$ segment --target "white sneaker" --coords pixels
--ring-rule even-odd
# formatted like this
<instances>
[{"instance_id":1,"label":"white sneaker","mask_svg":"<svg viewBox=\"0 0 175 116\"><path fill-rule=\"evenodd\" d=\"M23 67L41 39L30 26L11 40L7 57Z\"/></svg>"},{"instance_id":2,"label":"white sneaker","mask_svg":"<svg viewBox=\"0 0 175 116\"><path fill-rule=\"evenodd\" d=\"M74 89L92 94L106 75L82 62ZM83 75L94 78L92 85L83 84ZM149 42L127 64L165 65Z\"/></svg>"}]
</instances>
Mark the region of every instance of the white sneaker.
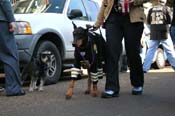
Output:
<instances>
[{"instance_id":1,"label":"white sneaker","mask_svg":"<svg viewBox=\"0 0 175 116\"><path fill-rule=\"evenodd\" d=\"M4 88L2 87L0 87L0 92L3 92L4 90Z\"/></svg>"}]
</instances>

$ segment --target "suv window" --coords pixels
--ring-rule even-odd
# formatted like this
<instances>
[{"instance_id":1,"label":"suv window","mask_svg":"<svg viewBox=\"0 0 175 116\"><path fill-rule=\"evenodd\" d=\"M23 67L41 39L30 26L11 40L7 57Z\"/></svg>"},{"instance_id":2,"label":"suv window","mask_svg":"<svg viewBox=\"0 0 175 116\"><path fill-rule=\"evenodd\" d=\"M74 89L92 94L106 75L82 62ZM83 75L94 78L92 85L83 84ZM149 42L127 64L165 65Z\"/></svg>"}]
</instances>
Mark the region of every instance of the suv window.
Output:
<instances>
[{"instance_id":1,"label":"suv window","mask_svg":"<svg viewBox=\"0 0 175 116\"><path fill-rule=\"evenodd\" d=\"M96 4L97 3L91 0L83 0L84 3L87 11L88 13L89 18L91 21L95 21L99 10L99 6ZM92 13L92 11L93 11L93 12Z\"/></svg>"},{"instance_id":2,"label":"suv window","mask_svg":"<svg viewBox=\"0 0 175 116\"><path fill-rule=\"evenodd\" d=\"M46 11L46 12L57 13L62 13L66 0L48 0L50 1L49 5L50 5Z\"/></svg>"},{"instance_id":3,"label":"suv window","mask_svg":"<svg viewBox=\"0 0 175 116\"><path fill-rule=\"evenodd\" d=\"M39 13L43 11L47 6L49 3L48 2L50 1L46 0L35 0L30 3L31 4L29 8L27 9L27 13Z\"/></svg>"},{"instance_id":4,"label":"suv window","mask_svg":"<svg viewBox=\"0 0 175 116\"><path fill-rule=\"evenodd\" d=\"M18 2L14 5L13 9L14 7L14 13L21 14L21 13L25 13L25 12L27 9L31 1L27 0L25 0L23 1Z\"/></svg>"},{"instance_id":5,"label":"suv window","mask_svg":"<svg viewBox=\"0 0 175 116\"><path fill-rule=\"evenodd\" d=\"M25 13L37 13L48 12L61 13L63 10L65 2L65 0L22 0L18 2L14 7L14 13L18 14Z\"/></svg>"},{"instance_id":6,"label":"suv window","mask_svg":"<svg viewBox=\"0 0 175 116\"><path fill-rule=\"evenodd\" d=\"M77 19L84 20L88 20L88 17L84 6L82 2L82 0L70 0L70 3L68 9L67 16L68 14L68 17L71 12L71 10L76 9L82 10L81 11L83 16L81 17L75 18ZM75 5L75 3L76 3L76 4Z\"/></svg>"}]
</instances>

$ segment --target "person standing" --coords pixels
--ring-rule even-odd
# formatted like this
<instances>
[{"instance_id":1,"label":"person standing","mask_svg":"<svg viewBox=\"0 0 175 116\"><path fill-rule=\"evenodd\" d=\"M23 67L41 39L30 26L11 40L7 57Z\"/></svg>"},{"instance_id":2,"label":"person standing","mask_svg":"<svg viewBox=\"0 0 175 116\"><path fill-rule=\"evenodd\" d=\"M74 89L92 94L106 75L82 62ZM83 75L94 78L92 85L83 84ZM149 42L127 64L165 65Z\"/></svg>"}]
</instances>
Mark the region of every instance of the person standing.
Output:
<instances>
[{"instance_id":1,"label":"person standing","mask_svg":"<svg viewBox=\"0 0 175 116\"><path fill-rule=\"evenodd\" d=\"M170 30L171 37L173 41L174 47L175 49L175 0L173 0L173 17Z\"/></svg>"},{"instance_id":2,"label":"person standing","mask_svg":"<svg viewBox=\"0 0 175 116\"><path fill-rule=\"evenodd\" d=\"M167 6L166 5L167 0L158 0L158 4L152 7L149 11L147 19L147 23L150 25L150 30L151 30L150 34L151 34L149 45L146 56L144 61L143 68L143 69L145 73L148 72L152 63L152 60L157 49L161 42L161 44L166 54L169 62L175 71L175 51L173 47L173 44L171 38L169 34L169 25L171 22L171 12L169 7Z\"/></svg>"},{"instance_id":3,"label":"person standing","mask_svg":"<svg viewBox=\"0 0 175 116\"><path fill-rule=\"evenodd\" d=\"M15 19L12 10L11 4L9 0L0 0L0 42L0 59L2 63L3 61L4 66L5 78L5 82L6 96L18 96L25 95L25 93L23 89L22 88L20 76L19 61L17 48L15 40L13 33L15 29Z\"/></svg>"},{"instance_id":4,"label":"person standing","mask_svg":"<svg viewBox=\"0 0 175 116\"><path fill-rule=\"evenodd\" d=\"M104 25L104 26L106 30L106 80L105 91L103 91L101 97L103 98L107 98L118 97L119 95L120 88L119 81L119 73L118 68L119 58L121 53L122 47L122 39L124 38L127 57L130 68L130 77L131 83L133 87L132 90L132 94L135 95L141 95L143 90L144 80L144 76L142 67L142 63L140 55L140 41L143 31L144 27L143 23L146 17L145 16L143 7L143 3L145 3L149 1L150 0L103 0L102 3L97 19L94 25L94 30L99 28L100 26Z\"/></svg>"}]
</instances>

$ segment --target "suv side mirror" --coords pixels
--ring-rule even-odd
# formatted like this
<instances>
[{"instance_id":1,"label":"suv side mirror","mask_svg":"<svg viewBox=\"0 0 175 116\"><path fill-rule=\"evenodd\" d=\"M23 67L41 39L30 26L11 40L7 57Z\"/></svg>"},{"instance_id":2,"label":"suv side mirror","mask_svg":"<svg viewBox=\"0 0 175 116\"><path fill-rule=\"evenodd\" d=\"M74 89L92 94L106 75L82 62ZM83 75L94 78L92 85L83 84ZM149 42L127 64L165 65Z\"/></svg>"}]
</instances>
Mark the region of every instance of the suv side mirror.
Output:
<instances>
[{"instance_id":1,"label":"suv side mirror","mask_svg":"<svg viewBox=\"0 0 175 116\"><path fill-rule=\"evenodd\" d=\"M70 14L67 16L71 19L79 17L82 17L83 15L81 10L77 9L72 9L74 10L71 10Z\"/></svg>"}]
</instances>

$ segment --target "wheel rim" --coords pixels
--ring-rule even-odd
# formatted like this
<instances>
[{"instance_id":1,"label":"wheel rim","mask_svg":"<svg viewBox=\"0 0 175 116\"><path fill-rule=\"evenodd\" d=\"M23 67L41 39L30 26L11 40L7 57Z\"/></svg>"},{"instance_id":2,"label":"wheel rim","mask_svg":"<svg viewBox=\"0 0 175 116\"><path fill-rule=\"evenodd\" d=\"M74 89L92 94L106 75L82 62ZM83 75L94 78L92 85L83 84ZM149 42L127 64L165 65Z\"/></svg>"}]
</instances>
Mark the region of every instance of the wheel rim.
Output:
<instances>
[{"instance_id":1,"label":"wheel rim","mask_svg":"<svg viewBox=\"0 0 175 116\"><path fill-rule=\"evenodd\" d=\"M158 64L162 67L164 67L165 63L164 55L163 54L159 52L157 55L157 64Z\"/></svg>"},{"instance_id":2,"label":"wheel rim","mask_svg":"<svg viewBox=\"0 0 175 116\"><path fill-rule=\"evenodd\" d=\"M49 52L51 52L52 54L49 56L51 60L48 65L47 76L49 77L53 77L56 72L57 68L56 63L56 59L55 55L50 51L46 51Z\"/></svg>"}]
</instances>

